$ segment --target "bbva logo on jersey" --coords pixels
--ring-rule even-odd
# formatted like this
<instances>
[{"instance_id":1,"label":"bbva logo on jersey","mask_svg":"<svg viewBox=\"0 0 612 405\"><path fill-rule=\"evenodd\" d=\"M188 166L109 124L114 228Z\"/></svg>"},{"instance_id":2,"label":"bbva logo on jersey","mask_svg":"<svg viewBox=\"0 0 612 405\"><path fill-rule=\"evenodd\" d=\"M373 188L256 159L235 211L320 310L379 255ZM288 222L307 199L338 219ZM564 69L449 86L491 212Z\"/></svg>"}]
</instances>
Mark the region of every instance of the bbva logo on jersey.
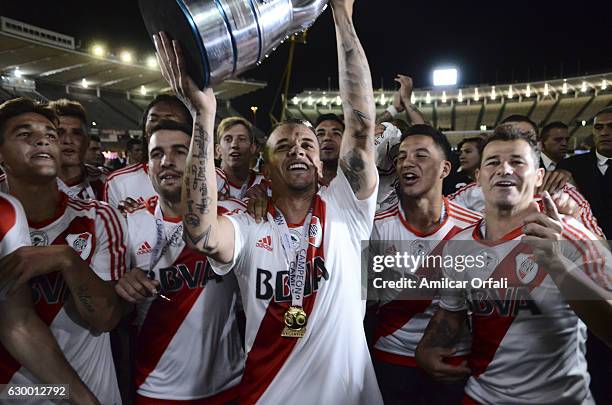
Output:
<instances>
[{"instance_id":1,"label":"bbva logo on jersey","mask_svg":"<svg viewBox=\"0 0 612 405\"><path fill-rule=\"evenodd\" d=\"M66 243L70 246L80 255L81 259L86 260L91 253L92 243L92 234L88 232L77 234L70 234L66 236Z\"/></svg>"}]
</instances>

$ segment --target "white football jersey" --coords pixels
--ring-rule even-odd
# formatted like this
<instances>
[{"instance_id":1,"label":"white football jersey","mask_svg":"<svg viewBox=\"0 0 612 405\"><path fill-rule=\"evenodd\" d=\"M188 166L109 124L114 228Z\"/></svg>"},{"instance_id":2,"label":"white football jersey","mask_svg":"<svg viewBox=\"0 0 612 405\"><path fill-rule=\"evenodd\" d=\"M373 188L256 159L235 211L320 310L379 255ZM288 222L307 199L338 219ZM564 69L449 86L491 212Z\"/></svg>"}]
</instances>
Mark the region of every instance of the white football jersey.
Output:
<instances>
[{"instance_id":1,"label":"white football jersey","mask_svg":"<svg viewBox=\"0 0 612 405\"><path fill-rule=\"evenodd\" d=\"M9 190L7 178L5 173L0 173L0 192L2 192L8 194L9 192Z\"/></svg>"},{"instance_id":2,"label":"white football jersey","mask_svg":"<svg viewBox=\"0 0 612 405\"><path fill-rule=\"evenodd\" d=\"M547 272L535 262L531 247L519 241L524 235L521 228L512 231L499 242L483 241L484 225L480 222L456 235L445 247L447 255L485 255L487 266L458 272L446 267L445 274L449 279L466 282L466 288L447 289L439 304L441 308L451 311L470 309L472 328L472 349L467 361L472 373L466 386L466 394L477 402L487 404L493 403L542 404L564 403L581 404L590 401L589 384L590 379L585 358L586 326L575 314ZM611 258L609 250L598 247L593 234L572 217L564 217L564 241L560 245L564 256L576 264L580 270L602 287L612 290L610 268ZM478 283L489 278L498 281L507 279L508 288L481 288Z\"/></svg>"},{"instance_id":3,"label":"white football jersey","mask_svg":"<svg viewBox=\"0 0 612 405\"><path fill-rule=\"evenodd\" d=\"M265 178L263 175L251 170L248 180L241 186L236 185L229 181L224 171L220 168L216 168L216 177L218 194L220 198L232 198L240 200L244 199L248 189L262 182Z\"/></svg>"},{"instance_id":4,"label":"white football jersey","mask_svg":"<svg viewBox=\"0 0 612 405\"><path fill-rule=\"evenodd\" d=\"M234 274L219 276L213 272L204 255L186 247L183 237L183 227L181 218L163 218L163 222L166 244L157 245L156 208L159 198L153 197L147 201L144 207L127 215L132 265L144 270L150 270L152 257L156 254L161 256L148 276L160 281L160 291L172 301L167 301L160 297L150 299L137 306L136 324L138 329L135 347L135 386L139 395L149 398L172 400L191 400L204 399L208 401L221 400L227 402L237 397L237 389L244 367L244 353L242 349L236 319L236 303L238 295L238 286ZM244 211L244 205L236 200L227 200L220 203L219 212Z\"/></svg>"},{"instance_id":5,"label":"white football jersey","mask_svg":"<svg viewBox=\"0 0 612 405\"><path fill-rule=\"evenodd\" d=\"M578 220L592 233L602 238L606 238L598 225L597 220L593 215L590 205L586 199L579 192L576 187L568 183L562 187L562 191L568 195L575 202L578 207ZM473 211L484 213L485 207L484 195L480 186L476 183L470 183L447 197L449 200ZM533 201L540 201L541 199L539 195L535 195Z\"/></svg>"},{"instance_id":6,"label":"white football jersey","mask_svg":"<svg viewBox=\"0 0 612 405\"><path fill-rule=\"evenodd\" d=\"M0 192L0 259L10 254L21 247L30 245L30 241L27 220L23 208L18 200L10 195ZM7 291L0 289L0 301L5 300Z\"/></svg>"},{"instance_id":7,"label":"white football jersey","mask_svg":"<svg viewBox=\"0 0 612 405\"><path fill-rule=\"evenodd\" d=\"M415 351L431 318L437 309L437 298L429 299L416 299L405 295L408 291L389 289L376 289L370 281L369 286L370 292L369 297L378 295L377 323L375 332L373 356L378 360L404 366L416 367ZM481 215L451 202L444 198L444 220L434 232L425 234L413 228L406 219L407 215L399 203L388 209L377 213L370 242L373 255L391 255L407 253L413 255L441 255L444 243L461 230L481 219ZM395 280L401 277L410 277L410 270L405 268L399 269L394 268L378 274L370 270L370 278L382 276L383 280ZM455 344L456 356L468 354L470 341L469 332L466 327L462 338ZM426 280L438 280L442 274L433 274L434 268L422 269L414 272L416 281L426 274ZM432 296L436 294L431 290Z\"/></svg>"},{"instance_id":8,"label":"white football jersey","mask_svg":"<svg viewBox=\"0 0 612 405\"><path fill-rule=\"evenodd\" d=\"M31 280L33 299L37 313L50 328L66 358L82 380L103 404L121 404L110 343L110 334L94 332L78 320L76 310L69 300L69 290L60 273L56 272L37 277ZM63 193L57 216L42 223L30 223L30 237L33 246L62 245L67 244L75 250L97 276L106 281L118 280L125 272L127 235L124 219L115 209L104 203L93 201L72 200ZM19 365L4 349L0 347L0 383L19 384L35 384L36 380L30 373ZM33 400L25 403L42 403Z\"/></svg>"},{"instance_id":9,"label":"white football jersey","mask_svg":"<svg viewBox=\"0 0 612 405\"><path fill-rule=\"evenodd\" d=\"M258 224L246 214L229 215L235 231L234 257L231 263L224 265L210 260L214 270L220 274L226 274L232 269L237 276L246 315L246 345L247 357L245 371L240 387L240 403L278 404L299 402L313 404L378 404L382 401L370 357L363 327L366 301L362 299L361 268L361 241L369 239L376 206L376 190L366 200L357 200L343 172L339 170L329 187L322 187L318 193L309 232L309 260L306 267L303 307L309 317L303 338L282 337L284 313L292 303L290 291L288 263L281 244L281 235L275 226L267 221ZM290 233L303 232L301 224Z\"/></svg>"},{"instance_id":10,"label":"white football jersey","mask_svg":"<svg viewBox=\"0 0 612 405\"><path fill-rule=\"evenodd\" d=\"M146 163L135 164L115 171L108 176L103 189L102 200L107 202L112 206L117 208L120 202L127 199L129 197L141 203L143 203L153 196L157 196L150 179L148 175L148 167Z\"/></svg>"},{"instance_id":11,"label":"white football jersey","mask_svg":"<svg viewBox=\"0 0 612 405\"><path fill-rule=\"evenodd\" d=\"M72 198L86 200L94 199L95 200L102 200L103 191L106 175L102 170L93 166L85 164L83 167L84 173L84 177L79 181L69 184L64 182L58 176L57 181L60 190L61 190Z\"/></svg>"}]
</instances>

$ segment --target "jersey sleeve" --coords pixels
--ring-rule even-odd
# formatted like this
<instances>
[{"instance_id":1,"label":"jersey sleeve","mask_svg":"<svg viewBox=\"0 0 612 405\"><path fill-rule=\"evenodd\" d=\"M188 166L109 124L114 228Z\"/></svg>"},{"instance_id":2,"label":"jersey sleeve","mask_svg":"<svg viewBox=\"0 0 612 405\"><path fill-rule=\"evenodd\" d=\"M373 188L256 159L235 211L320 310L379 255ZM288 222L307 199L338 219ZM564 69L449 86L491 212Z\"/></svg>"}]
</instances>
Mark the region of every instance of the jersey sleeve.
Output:
<instances>
[{"instance_id":1,"label":"jersey sleeve","mask_svg":"<svg viewBox=\"0 0 612 405\"><path fill-rule=\"evenodd\" d=\"M117 209L119 202L117 198L117 194L116 185L112 178L105 181L102 192L102 201L106 202L113 207Z\"/></svg>"},{"instance_id":2,"label":"jersey sleeve","mask_svg":"<svg viewBox=\"0 0 612 405\"><path fill-rule=\"evenodd\" d=\"M127 251L128 241L128 237L127 226L125 220L118 210L104 203L100 203L97 207L97 213L95 222L96 240L96 246L93 258L91 259L90 266L100 278L106 281L118 281L125 273L129 264Z\"/></svg>"},{"instance_id":3,"label":"jersey sleeve","mask_svg":"<svg viewBox=\"0 0 612 405\"><path fill-rule=\"evenodd\" d=\"M471 183L461 188L454 193L449 195L447 199L463 207L476 212L482 212L484 208L484 197L480 188L476 183Z\"/></svg>"},{"instance_id":4,"label":"jersey sleeve","mask_svg":"<svg viewBox=\"0 0 612 405\"><path fill-rule=\"evenodd\" d=\"M236 271L240 271L243 266L240 265L244 256L245 248L247 244L249 232L249 225L252 220L246 212L233 215L226 215L234 229L234 250L232 259L228 264L221 263L211 258L207 258L214 272L220 275L224 275L228 273L233 269Z\"/></svg>"},{"instance_id":5,"label":"jersey sleeve","mask_svg":"<svg viewBox=\"0 0 612 405\"><path fill-rule=\"evenodd\" d=\"M371 195L363 200L357 199L342 169L340 167L335 178L334 178L325 192L325 196L327 196L332 204L331 209L343 218L350 230L350 234L360 240L368 240L371 235L376 208L379 182L378 173L376 186Z\"/></svg>"},{"instance_id":6,"label":"jersey sleeve","mask_svg":"<svg viewBox=\"0 0 612 405\"><path fill-rule=\"evenodd\" d=\"M0 258L1 258L11 253L20 247L30 245L29 229L24 210L18 200L6 194L0 193Z\"/></svg>"},{"instance_id":7,"label":"jersey sleeve","mask_svg":"<svg viewBox=\"0 0 612 405\"><path fill-rule=\"evenodd\" d=\"M591 232L597 236L605 240L605 235L599 226L597 220L593 214L589 203L577 189L577 188L567 183L563 188L563 192L567 193L570 197L578 205L577 219Z\"/></svg>"},{"instance_id":8,"label":"jersey sleeve","mask_svg":"<svg viewBox=\"0 0 612 405\"><path fill-rule=\"evenodd\" d=\"M572 262L579 269L584 273L595 283L608 291L612 291L612 255L607 247L607 241L600 240L589 230L573 217L564 217L564 229L562 235L565 240L561 242L561 248L563 255Z\"/></svg>"}]
</instances>

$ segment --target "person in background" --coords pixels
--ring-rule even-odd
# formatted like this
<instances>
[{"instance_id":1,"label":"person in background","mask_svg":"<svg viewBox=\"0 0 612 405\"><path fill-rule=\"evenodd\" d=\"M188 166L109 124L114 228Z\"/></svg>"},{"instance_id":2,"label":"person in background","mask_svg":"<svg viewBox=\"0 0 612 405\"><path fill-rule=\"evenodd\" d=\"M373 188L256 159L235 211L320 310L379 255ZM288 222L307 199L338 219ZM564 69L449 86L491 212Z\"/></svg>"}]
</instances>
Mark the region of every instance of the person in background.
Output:
<instances>
[{"instance_id":1,"label":"person in background","mask_svg":"<svg viewBox=\"0 0 612 405\"><path fill-rule=\"evenodd\" d=\"M568 126L562 122L556 121L546 125L541 131L539 140L542 153L541 156L540 167L543 167L547 172L554 171L560 161L568 156L568 145L570 136Z\"/></svg>"},{"instance_id":2,"label":"person in background","mask_svg":"<svg viewBox=\"0 0 612 405\"><path fill-rule=\"evenodd\" d=\"M84 163L91 166L95 167L104 171L108 171L104 166L105 161L105 157L102 153L102 149L103 145L99 136L94 134L89 134L89 145L84 159Z\"/></svg>"},{"instance_id":3,"label":"person in background","mask_svg":"<svg viewBox=\"0 0 612 405\"><path fill-rule=\"evenodd\" d=\"M90 139L87 129L87 123L86 112L83 106L78 102L66 99L60 99L50 103L49 107L53 109L59 118L58 134L61 153L61 164L57 179L59 188L71 197L87 200L101 200L103 187L106 177L105 173L101 169L85 163L85 158L89 145Z\"/></svg>"},{"instance_id":4,"label":"person in background","mask_svg":"<svg viewBox=\"0 0 612 405\"><path fill-rule=\"evenodd\" d=\"M142 163L145 159L145 155L143 143L140 139L130 138L126 144L126 166L136 165Z\"/></svg>"}]
</instances>

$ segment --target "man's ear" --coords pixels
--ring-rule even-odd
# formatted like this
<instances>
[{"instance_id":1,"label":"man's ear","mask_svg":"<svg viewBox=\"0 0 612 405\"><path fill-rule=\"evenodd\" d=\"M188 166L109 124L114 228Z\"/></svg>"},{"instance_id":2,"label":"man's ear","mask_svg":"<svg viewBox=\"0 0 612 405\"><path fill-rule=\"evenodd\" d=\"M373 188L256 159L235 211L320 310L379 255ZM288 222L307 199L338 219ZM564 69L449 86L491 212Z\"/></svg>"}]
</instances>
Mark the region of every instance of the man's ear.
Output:
<instances>
[{"instance_id":1,"label":"man's ear","mask_svg":"<svg viewBox=\"0 0 612 405\"><path fill-rule=\"evenodd\" d=\"M474 173L476 182L480 187L481 185L479 180L480 174L480 169L478 168L476 168Z\"/></svg>"},{"instance_id":2,"label":"man's ear","mask_svg":"<svg viewBox=\"0 0 612 405\"><path fill-rule=\"evenodd\" d=\"M218 160L221 158L221 151L220 146L219 144L215 144L215 156L214 158Z\"/></svg>"},{"instance_id":3,"label":"man's ear","mask_svg":"<svg viewBox=\"0 0 612 405\"><path fill-rule=\"evenodd\" d=\"M442 163L442 169L441 178L443 179L447 177L450 173L451 172L452 166L451 162L447 160L443 160Z\"/></svg>"},{"instance_id":4,"label":"man's ear","mask_svg":"<svg viewBox=\"0 0 612 405\"><path fill-rule=\"evenodd\" d=\"M536 171L536 188L542 186L545 174L546 173L544 168L537 168Z\"/></svg>"}]
</instances>

